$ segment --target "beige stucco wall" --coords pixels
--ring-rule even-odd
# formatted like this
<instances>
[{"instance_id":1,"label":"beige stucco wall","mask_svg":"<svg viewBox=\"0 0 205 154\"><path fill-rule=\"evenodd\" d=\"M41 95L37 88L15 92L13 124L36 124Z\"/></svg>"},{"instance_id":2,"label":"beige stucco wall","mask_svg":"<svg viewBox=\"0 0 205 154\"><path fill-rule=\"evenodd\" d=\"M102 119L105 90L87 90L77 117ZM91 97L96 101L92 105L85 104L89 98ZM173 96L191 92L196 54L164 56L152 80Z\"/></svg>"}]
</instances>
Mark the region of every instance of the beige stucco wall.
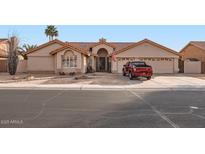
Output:
<instances>
[{"instance_id":1,"label":"beige stucco wall","mask_svg":"<svg viewBox=\"0 0 205 154\"><path fill-rule=\"evenodd\" d=\"M188 60L184 61L184 73L201 73L201 61L191 61Z\"/></svg>"},{"instance_id":2,"label":"beige stucco wall","mask_svg":"<svg viewBox=\"0 0 205 154\"><path fill-rule=\"evenodd\" d=\"M33 71L39 72L44 71L49 71L50 73L50 71L54 72L55 68L54 70L54 56L37 56L39 57L35 56L30 56L32 57L28 57L27 68L27 69L30 73L30 71L34 72Z\"/></svg>"},{"instance_id":3,"label":"beige stucco wall","mask_svg":"<svg viewBox=\"0 0 205 154\"><path fill-rule=\"evenodd\" d=\"M57 54L53 55L54 57L54 72L57 73L58 73L57 68Z\"/></svg>"},{"instance_id":4,"label":"beige stucco wall","mask_svg":"<svg viewBox=\"0 0 205 154\"><path fill-rule=\"evenodd\" d=\"M93 69L95 70L96 68L96 58L93 56L91 56L92 64L91 64Z\"/></svg>"},{"instance_id":5,"label":"beige stucco wall","mask_svg":"<svg viewBox=\"0 0 205 154\"><path fill-rule=\"evenodd\" d=\"M117 59L119 57L124 58L129 58L133 57L138 58L171 58L171 61L146 61L147 64L152 66L155 73L176 73L179 71L178 66L178 62L179 56L178 56L167 51L163 49L151 45L147 43L143 43L145 44L140 45L123 52L116 55ZM113 62L112 65L112 72L116 72L121 73L123 65L130 60L119 61L117 60L117 62Z\"/></svg>"},{"instance_id":6,"label":"beige stucco wall","mask_svg":"<svg viewBox=\"0 0 205 154\"><path fill-rule=\"evenodd\" d=\"M27 69L30 73L30 71L35 72L33 71L39 72L43 71L47 72L54 72L55 70L55 56L51 55L50 52L63 46L56 43L54 44L53 44L38 50L27 55L28 56Z\"/></svg>"},{"instance_id":7,"label":"beige stucco wall","mask_svg":"<svg viewBox=\"0 0 205 154\"><path fill-rule=\"evenodd\" d=\"M71 49L67 49L57 53L55 55L51 55L50 52L63 46L56 43L57 44L53 44L38 50L32 53L28 54L28 60L27 67L28 71L39 71L37 72L44 71L51 71L57 73L61 71L66 72L64 73L75 72L81 72L85 73L86 72L87 64L87 57L84 55ZM60 65L62 65L62 61L61 58L64 53L69 50L70 50L75 54L73 55L77 55L77 67L69 68L64 68Z\"/></svg>"},{"instance_id":8,"label":"beige stucco wall","mask_svg":"<svg viewBox=\"0 0 205 154\"><path fill-rule=\"evenodd\" d=\"M117 72L118 68L117 70L118 63L117 65L118 61L116 60L117 61L113 61L111 58L111 72L113 73L117 73L118 71ZM124 65L123 63L122 65Z\"/></svg>"},{"instance_id":9,"label":"beige stucco wall","mask_svg":"<svg viewBox=\"0 0 205 154\"><path fill-rule=\"evenodd\" d=\"M98 50L102 48L106 49L108 52L108 54L111 54L113 52L113 48L109 46L104 44L101 44L95 47L93 47L92 52L94 55L97 55Z\"/></svg>"},{"instance_id":10,"label":"beige stucco wall","mask_svg":"<svg viewBox=\"0 0 205 154\"><path fill-rule=\"evenodd\" d=\"M174 73L179 73L179 58L175 58L173 59L174 61Z\"/></svg>"},{"instance_id":11,"label":"beige stucco wall","mask_svg":"<svg viewBox=\"0 0 205 154\"><path fill-rule=\"evenodd\" d=\"M87 57L85 55L81 54L82 61L81 66L82 70L81 68L82 72L82 73L86 73L87 69Z\"/></svg>"},{"instance_id":12,"label":"beige stucco wall","mask_svg":"<svg viewBox=\"0 0 205 154\"><path fill-rule=\"evenodd\" d=\"M17 71L18 73L27 72L27 60L19 60L18 63L17 67Z\"/></svg>"},{"instance_id":13,"label":"beige stucco wall","mask_svg":"<svg viewBox=\"0 0 205 154\"><path fill-rule=\"evenodd\" d=\"M123 52L118 54L118 55L115 56L118 57L137 57L135 56L140 57L176 57L176 58L180 57L167 51L162 49L155 46L153 46L147 43L143 43L145 44L140 45Z\"/></svg>"},{"instance_id":14,"label":"beige stucco wall","mask_svg":"<svg viewBox=\"0 0 205 154\"><path fill-rule=\"evenodd\" d=\"M205 51L203 51L203 50L192 45L189 45L188 47L183 50L180 54L182 56L182 60L186 60L188 58L195 58L203 62L205 62Z\"/></svg>"}]
</instances>

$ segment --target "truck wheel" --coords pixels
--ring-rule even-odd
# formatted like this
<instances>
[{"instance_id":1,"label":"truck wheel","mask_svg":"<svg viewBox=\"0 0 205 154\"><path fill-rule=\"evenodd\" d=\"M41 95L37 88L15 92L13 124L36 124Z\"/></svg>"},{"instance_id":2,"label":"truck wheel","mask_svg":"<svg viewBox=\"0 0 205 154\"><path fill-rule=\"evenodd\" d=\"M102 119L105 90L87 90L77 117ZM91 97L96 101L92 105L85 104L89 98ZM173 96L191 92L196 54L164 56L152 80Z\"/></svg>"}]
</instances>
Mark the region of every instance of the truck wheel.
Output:
<instances>
[{"instance_id":1,"label":"truck wheel","mask_svg":"<svg viewBox=\"0 0 205 154\"><path fill-rule=\"evenodd\" d=\"M131 71L129 74L129 79L132 80L133 78Z\"/></svg>"},{"instance_id":2,"label":"truck wheel","mask_svg":"<svg viewBox=\"0 0 205 154\"><path fill-rule=\"evenodd\" d=\"M151 75L150 77L147 77L147 80L150 80L151 79Z\"/></svg>"}]
</instances>

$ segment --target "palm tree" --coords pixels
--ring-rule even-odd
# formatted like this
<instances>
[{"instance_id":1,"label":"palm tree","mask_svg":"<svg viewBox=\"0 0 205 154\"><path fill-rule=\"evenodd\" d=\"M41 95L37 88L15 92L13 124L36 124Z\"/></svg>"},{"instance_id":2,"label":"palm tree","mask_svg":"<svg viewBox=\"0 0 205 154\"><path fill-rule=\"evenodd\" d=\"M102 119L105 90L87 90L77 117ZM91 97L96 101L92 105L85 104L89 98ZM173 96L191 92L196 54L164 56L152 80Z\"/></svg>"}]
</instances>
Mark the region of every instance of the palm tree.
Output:
<instances>
[{"instance_id":1,"label":"palm tree","mask_svg":"<svg viewBox=\"0 0 205 154\"><path fill-rule=\"evenodd\" d=\"M21 47L23 48L20 48L22 52L26 52L37 47L36 43L35 45L25 44Z\"/></svg>"},{"instance_id":2,"label":"palm tree","mask_svg":"<svg viewBox=\"0 0 205 154\"><path fill-rule=\"evenodd\" d=\"M37 47L37 45L33 45L25 44L23 46L18 48L18 51L20 55L24 57L24 59L27 59L26 52L33 49Z\"/></svg>"},{"instance_id":3,"label":"palm tree","mask_svg":"<svg viewBox=\"0 0 205 154\"><path fill-rule=\"evenodd\" d=\"M53 37L56 37L58 36L58 32L57 27L56 27L53 25L48 25L45 30L45 33L48 38L49 36L49 41L51 41L55 38Z\"/></svg>"}]
</instances>

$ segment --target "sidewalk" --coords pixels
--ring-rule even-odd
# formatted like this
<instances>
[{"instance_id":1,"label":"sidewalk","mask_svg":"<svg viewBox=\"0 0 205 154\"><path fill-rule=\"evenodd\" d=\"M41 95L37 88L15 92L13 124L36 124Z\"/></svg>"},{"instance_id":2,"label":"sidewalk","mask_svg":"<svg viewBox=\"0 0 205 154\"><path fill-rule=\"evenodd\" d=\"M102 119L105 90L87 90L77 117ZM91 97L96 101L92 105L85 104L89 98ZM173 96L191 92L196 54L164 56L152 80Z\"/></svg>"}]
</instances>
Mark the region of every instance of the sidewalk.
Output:
<instances>
[{"instance_id":1,"label":"sidewalk","mask_svg":"<svg viewBox=\"0 0 205 154\"><path fill-rule=\"evenodd\" d=\"M194 84L163 84L165 83L158 84L157 82L153 81L148 81L141 84L121 85L99 85L79 84L20 84L22 83L14 84L0 84L0 89L27 89L46 90L89 90L123 90L127 89L144 90L185 90L189 91L192 90L205 91L205 83L196 85Z\"/></svg>"}]
</instances>

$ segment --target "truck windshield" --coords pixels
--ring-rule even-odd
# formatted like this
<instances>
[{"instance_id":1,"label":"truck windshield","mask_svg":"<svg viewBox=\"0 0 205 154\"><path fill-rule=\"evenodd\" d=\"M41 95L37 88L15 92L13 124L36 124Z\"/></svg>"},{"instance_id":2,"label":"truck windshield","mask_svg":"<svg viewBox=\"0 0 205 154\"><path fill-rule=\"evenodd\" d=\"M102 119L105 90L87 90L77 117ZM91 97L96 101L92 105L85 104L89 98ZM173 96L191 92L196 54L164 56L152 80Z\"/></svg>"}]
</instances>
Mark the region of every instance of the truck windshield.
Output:
<instances>
[{"instance_id":1,"label":"truck windshield","mask_svg":"<svg viewBox=\"0 0 205 154\"><path fill-rule=\"evenodd\" d=\"M135 67L137 67L146 66L145 62L136 62L132 63Z\"/></svg>"}]
</instances>

